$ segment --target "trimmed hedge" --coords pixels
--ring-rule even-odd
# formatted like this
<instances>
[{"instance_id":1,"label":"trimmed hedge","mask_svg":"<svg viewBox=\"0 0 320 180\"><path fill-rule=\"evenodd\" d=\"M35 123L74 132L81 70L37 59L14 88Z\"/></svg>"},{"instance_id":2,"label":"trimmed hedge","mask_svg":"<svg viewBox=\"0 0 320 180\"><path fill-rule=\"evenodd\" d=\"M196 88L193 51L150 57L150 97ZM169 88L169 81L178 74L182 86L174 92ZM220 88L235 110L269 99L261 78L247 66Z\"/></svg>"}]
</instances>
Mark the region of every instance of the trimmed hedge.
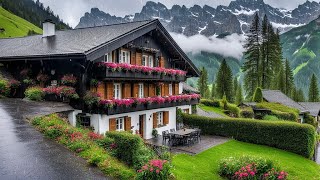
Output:
<instances>
[{"instance_id":1,"label":"trimmed hedge","mask_svg":"<svg viewBox=\"0 0 320 180\"><path fill-rule=\"evenodd\" d=\"M290 121L297 122L298 118L298 115L294 113L290 112L283 112L275 110L272 110L270 115L276 116L277 118L281 120L285 120Z\"/></svg>"},{"instance_id":2,"label":"trimmed hedge","mask_svg":"<svg viewBox=\"0 0 320 180\"><path fill-rule=\"evenodd\" d=\"M204 134L231 137L237 140L256 144L260 144L269 146L274 147L285 150L290 151L303 156L307 158L313 157L316 140L315 128L309 125L280 121L275 121L271 122L267 121L260 121L248 119L219 118L209 118L200 116L183 114L184 124L193 126L197 126L201 129Z\"/></svg>"},{"instance_id":3,"label":"trimmed hedge","mask_svg":"<svg viewBox=\"0 0 320 180\"><path fill-rule=\"evenodd\" d=\"M206 105L207 106L218 107L219 109L220 105L220 101L216 100L201 99L200 102L202 104Z\"/></svg>"}]
</instances>

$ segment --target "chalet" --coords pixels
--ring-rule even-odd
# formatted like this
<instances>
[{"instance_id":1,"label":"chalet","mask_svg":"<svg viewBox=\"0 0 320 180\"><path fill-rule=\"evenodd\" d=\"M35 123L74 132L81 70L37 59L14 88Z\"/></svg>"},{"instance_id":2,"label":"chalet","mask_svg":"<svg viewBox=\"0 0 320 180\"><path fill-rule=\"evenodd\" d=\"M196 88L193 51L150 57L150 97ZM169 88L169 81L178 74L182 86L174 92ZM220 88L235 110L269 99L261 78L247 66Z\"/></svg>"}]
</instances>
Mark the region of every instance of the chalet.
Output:
<instances>
[{"instance_id":1,"label":"chalet","mask_svg":"<svg viewBox=\"0 0 320 180\"><path fill-rule=\"evenodd\" d=\"M40 73L45 74L50 79L42 87L50 87L59 86L62 77L67 74L71 74L77 79L77 83L73 85L80 97L76 100L69 100L74 109L68 116L70 123L75 126L79 125L92 127L94 131L103 134L107 131L129 131L140 135L146 139L152 138L152 132L155 128L160 135L164 130L176 129L176 112L178 108L187 113L191 113L191 106L198 103L198 94L183 94L183 83L187 78L199 76L199 71L158 20L152 20L93 27L60 31L55 31L55 25L50 21L43 22L43 34L20 38L0 39L0 62L17 80L20 72L27 68L32 72L31 78ZM101 95L98 103L86 103L85 98L89 93Z\"/></svg>"}]
</instances>

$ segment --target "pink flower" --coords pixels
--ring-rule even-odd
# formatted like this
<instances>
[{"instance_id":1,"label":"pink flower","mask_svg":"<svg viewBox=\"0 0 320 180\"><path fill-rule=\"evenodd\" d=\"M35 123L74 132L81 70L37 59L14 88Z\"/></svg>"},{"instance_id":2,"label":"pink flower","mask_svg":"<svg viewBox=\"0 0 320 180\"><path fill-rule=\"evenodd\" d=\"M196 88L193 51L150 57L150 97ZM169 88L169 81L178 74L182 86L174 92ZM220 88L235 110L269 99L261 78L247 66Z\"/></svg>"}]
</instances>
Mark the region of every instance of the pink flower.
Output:
<instances>
[{"instance_id":1,"label":"pink flower","mask_svg":"<svg viewBox=\"0 0 320 180\"><path fill-rule=\"evenodd\" d=\"M159 174L160 170L159 171L157 168L156 173Z\"/></svg>"},{"instance_id":2,"label":"pink flower","mask_svg":"<svg viewBox=\"0 0 320 180\"><path fill-rule=\"evenodd\" d=\"M150 168L150 172L151 172L155 169L152 168Z\"/></svg>"}]
</instances>

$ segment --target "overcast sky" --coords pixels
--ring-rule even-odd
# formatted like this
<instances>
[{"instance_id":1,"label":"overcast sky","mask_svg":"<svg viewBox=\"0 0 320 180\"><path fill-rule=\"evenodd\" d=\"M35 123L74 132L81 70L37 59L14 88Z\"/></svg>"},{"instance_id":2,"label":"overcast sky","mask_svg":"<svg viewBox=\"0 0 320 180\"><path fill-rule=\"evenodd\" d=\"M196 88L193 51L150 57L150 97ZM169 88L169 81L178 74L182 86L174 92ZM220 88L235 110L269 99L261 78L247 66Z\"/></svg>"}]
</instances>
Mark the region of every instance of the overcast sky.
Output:
<instances>
[{"instance_id":1,"label":"overcast sky","mask_svg":"<svg viewBox=\"0 0 320 180\"><path fill-rule=\"evenodd\" d=\"M97 7L107 13L110 13L111 15L122 16L129 14L133 14L136 12L140 12L142 8L145 4L147 0L40 0L46 6L50 6L53 11L61 17L64 21L68 23L73 27L77 25L80 19L84 14L85 12L89 12L92 7ZM202 6L206 4L215 7L218 5L228 5L231 0L154 0L154 1L163 3L170 9L174 4L185 5L188 7L192 6L195 4ZM265 0L265 2L275 7L279 7L288 9L292 9L305 2L307 0ZM320 0L315 0L319 2Z\"/></svg>"}]
</instances>

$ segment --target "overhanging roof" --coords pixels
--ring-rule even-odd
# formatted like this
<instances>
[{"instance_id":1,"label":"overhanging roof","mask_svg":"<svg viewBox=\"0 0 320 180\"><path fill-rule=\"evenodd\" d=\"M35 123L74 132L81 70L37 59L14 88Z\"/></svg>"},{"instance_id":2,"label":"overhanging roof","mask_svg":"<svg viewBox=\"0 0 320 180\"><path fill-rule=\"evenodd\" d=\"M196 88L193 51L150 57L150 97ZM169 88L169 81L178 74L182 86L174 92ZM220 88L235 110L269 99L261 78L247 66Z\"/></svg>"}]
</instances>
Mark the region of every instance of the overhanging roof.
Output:
<instances>
[{"instance_id":1,"label":"overhanging roof","mask_svg":"<svg viewBox=\"0 0 320 180\"><path fill-rule=\"evenodd\" d=\"M185 62L190 67L191 73L195 76L199 76L199 72L197 68L177 44L158 20L147 21L141 21L126 23L93 27L75 29L71 30L57 31L55 36L43 38L42 35L37 35L19 38L8 38L0 39L0 61L17 60L50 59L62 59L66 57L69 58L85 58L88 60L94 60L111 50L113 50L124 45L141 36L153 30L156 30L161 32L166 40Z\"/></svg>"}]
</instances>

